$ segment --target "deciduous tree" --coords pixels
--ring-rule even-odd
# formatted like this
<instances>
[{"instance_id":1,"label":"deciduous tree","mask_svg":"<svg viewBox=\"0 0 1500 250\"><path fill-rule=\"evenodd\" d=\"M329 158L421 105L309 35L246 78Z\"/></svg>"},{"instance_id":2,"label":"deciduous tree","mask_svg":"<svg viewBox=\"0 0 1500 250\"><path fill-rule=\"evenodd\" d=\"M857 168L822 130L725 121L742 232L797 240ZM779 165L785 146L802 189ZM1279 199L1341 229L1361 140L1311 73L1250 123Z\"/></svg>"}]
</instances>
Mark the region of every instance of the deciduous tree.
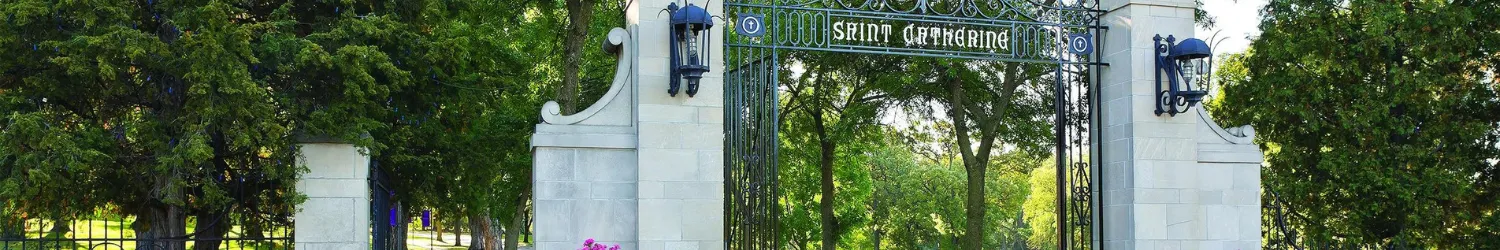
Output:
<instances>
[{"instance_id":1,"label":"deciduous tree","mask_svg":"<svg viewBox=\"0 0 1500 250\"><path fill-rule=\"evenodd\" d=\"M1299 240L1311 248L1345 248L1393 245L1442 249L1486 249L1500 247L1500 214L1496 214L1500 197L1500 102L1495 75L1500 64L1500 3L1492 1L1412 1L1398 2L1303 0L1271 1L1263 11L1262 34L1250 44L1252 52L1229 57L1217 76L1224 85L1222 100L1210 109L1225 124L1253 124L1268 161L1262 176L1266 195L1275 194L1285 201L1292 229L1300 230Z\"/></svg>"}]
</instances>

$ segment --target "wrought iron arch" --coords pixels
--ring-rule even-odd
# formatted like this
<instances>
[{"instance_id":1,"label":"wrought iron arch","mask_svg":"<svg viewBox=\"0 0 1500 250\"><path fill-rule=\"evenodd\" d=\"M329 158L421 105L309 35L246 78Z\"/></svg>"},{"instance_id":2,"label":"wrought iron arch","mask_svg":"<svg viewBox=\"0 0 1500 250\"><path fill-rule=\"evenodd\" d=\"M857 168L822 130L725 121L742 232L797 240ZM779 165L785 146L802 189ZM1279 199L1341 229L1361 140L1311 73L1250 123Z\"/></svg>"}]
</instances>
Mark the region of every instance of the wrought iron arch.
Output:
<instances>
[{"instance_id":1,"label":"wrought iron arch","mask_svg":"<svg viewBox=\"0 0 1500 250\"><path fill-rule=\"evenodd\" d=\"M725 219L727 249L779 249L785 247L779 238L781 206L777 163L779 86L777 80L786 69L780 63L790 50L948 58L1055 65L1051 97L1056 111L1052 118L1057 172L1059 246L1063 249L1100 249L1099 175L1094 163L1100 154L1098 144L1093 142L1099 131L1091 125L1097 120L1096 81L1100 77L1101 55L1097 47L1105 29L1100 23L1101 10L1098 0L726 0L724 41ZM751 19L756 23L746 25L761 33L740 30L743 21Z\"/></svg>"}]
</instances>

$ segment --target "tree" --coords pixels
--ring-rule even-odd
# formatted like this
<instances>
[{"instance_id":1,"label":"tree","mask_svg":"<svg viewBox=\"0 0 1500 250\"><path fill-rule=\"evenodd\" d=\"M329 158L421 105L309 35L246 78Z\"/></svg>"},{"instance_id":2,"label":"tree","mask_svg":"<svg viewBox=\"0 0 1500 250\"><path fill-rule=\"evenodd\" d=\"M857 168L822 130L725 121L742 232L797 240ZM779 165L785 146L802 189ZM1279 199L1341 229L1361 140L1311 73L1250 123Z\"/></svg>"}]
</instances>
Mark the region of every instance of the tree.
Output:
<instances>
[{"instance_id":1,"label":"tree","mask_svg":"<svg viewBox=\"0 0 1500 250\"><path fill-rule=\"evenodd\" d=\"M1026 223L1034 227L1026 241L1029 247L1036 249L1057 249L1056 240L1058 236L1056 228L1056 197L1057 193L1056 186L1056 168L1051 166L1033 169L1029 176L1029 183L1032 188L1031 192L1024 202Z\"/></svg>"},{"instance_id":2,"label":"tree","mask_svg":"<svg viewBox=\"0 0 1500 250\"><path fill-rule=\"evenodd\" d=\"M1399 245L1403 247L1483 249L1500 248L1500 214L1496 214L1500 201L1500 108L1496 78L1500 46L1500 3L1489 1L1415 1L1400 2L1293 0L1272 2L1263 10L1262 35L1252 42L1250 53L1230 56L1217 77L1224 84L1222 100L1210 107L1214 115L1226 124L1254 124L1268 161L1262 176L1265 192L1282 197L1291 215L1288 222L1301 231L1300 240L1313 248L1345 248Z\"/></svg>"},{"instance_id":3,"label":"tree","mask_svg":"<svg viewBox=\"0 0 1500 250\"><path fill-rule=\"evenodd\" d=\"M595 0L566 0L568 24L566 37L564 39L563 84L558 90L558 100L562 106L562 114L571 114L577 111L578 94L575 92L579 89L580 69L582 64L584 44L591 25L590 21L594 15Z\"/></svg>"},{"instance_id":4,"label":"tree","mask_svg":"<svg viewBox=\"0 0 1500 250\"><path fill-rule=\"evenodd\" d=\"M986 175L997 145L1011 145L1018 150L1038 155L1046 155L1048 142L1051 134L1049 103L1052 97L1048 82L1051 74L1050 65L1036 65L1019 63L975 62L948 60L915 62L905 72L933 72L926 74L909 74L907 79L912 83L885 93L905 93L900 99L905 101L905 106L930 119L942 119L951 123L952 130L946 130L953 139L953 148L965 169L966 177L966 211L964 232L966 249L978 249L983 247L986 228L985 224L988 207L986 203Z\"/></svg>"},{"instance_id":5,"label":"tree","mask_svg":"<svg viewBox=\"0 0 1500 250\"><path fill-rule=\"evenodd\" d=\"M822 249L833 249L839 246L838 237L859 227L864 214L857 200L839 201L836 189L848 191L868 191L869 184L868 173L857 167L869 157L863 154L873 142L878 142L880 113L884 106L884 94L876 92L878 84L893 84L891 75L878 73L894 70L890 57L865 57L851 60L848 55L821 53L796 53L788 60L807 61L808 68L797 79L787 81L789 96L782 118L784 144L790 157L786 157L786 172L793 175L814 171L799 171L803 165L816 165L819 179L818 206ZM834 212L843 209L843 220ZM786 180L798 180L795 175ZM836 202L846 203L839 206Z\"/></svg>"},{"instance_id":6,"label":"tree","mask_svg":"<svg viewBox=\"0 0 1500 250\"><path fill-rule=\"evenodd\" d=\"M449 2L443 20L431 26L429 39L439 47L423 53L436 65L425 69L427 79L394 95L385 105L388 127L374 131L376 140L386 148L377 151L375 158L394 179L398 200L406 206L437 208L467 224L455 224L474 235L469 245L471 249L501 249L516 249L521 233L529 230L526 225L529 204L531 160L529 137L537 121L537 107L555 94L562 98L592 98L606 90L614 60L602 50L576 47L581 63L564 63L565 53L555 53L571 46L595 45L602 36L587 37L586 34L602 34L618 25L624 16L601 15L580 26L586 31L577 40L557 31L570 23L560 18L565 10L562 3L553 1L504 2ZM576 74L576 92L565 96L555 83L569 74ZM613 14L619 9L603 6L596 11ZM571 73L558 69L565 64L577 69ZM596 12L595 6L589 6L582 11Z\"/></svg>"},{"instance_id":7,"label":"tree","mask_svg":"<svg viewBox=\"0 0 1500 250\"><path fill-rule=\"evenodd\" d=\"M395 134L425 135L460 127L457 121L477 117L487 106L474 103L495 95L466 95L434 86L487 87L503 75L495 73L516 68L515 59L478 57L474 54L501 51L495 42L469 40L468 25L478 14L459 15L470 5L446 1L143 1L85 2L19 1L1 6L0 46L19 49L1 49L0 107L0 169L1 198L7 201L7 222L41 211L58 211L46 216L68 217L109 203L138 218L132 227L143 242L169 249L184 249L183 243L152 242L163 238L198 237L194 248L215 249L232 222L223 220L229 212L248 218L288 218L299 196L290 188L300 169L295 164L294 134L322 135L349 140L377 155L424 145L450 148L467 137L441 136L425 140L405 140ZM189 234L186 221L191 217L199 221ZM444 126L419 126L429 118ZM367 133L382 135L371 139L360 135ZM265 226L253 220L247 228Z\"/></svg>"}]
</instances>

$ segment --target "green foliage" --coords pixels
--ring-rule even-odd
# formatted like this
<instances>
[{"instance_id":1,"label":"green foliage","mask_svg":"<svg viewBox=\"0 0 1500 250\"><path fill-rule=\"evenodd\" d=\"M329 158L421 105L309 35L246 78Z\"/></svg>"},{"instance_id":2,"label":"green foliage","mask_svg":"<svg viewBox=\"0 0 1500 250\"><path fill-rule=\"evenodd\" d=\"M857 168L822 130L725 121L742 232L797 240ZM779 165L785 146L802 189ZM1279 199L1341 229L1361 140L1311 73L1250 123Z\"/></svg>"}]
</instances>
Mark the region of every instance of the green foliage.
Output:
<instances>
[{"instance_id":1,"label":"green foliage","mask_svg":"<svg viewBox=\"0 0 1500 250\"><path fill-rule=\"evenodd\" d=\"M290 189L297 175L295 134L324 135L353 142L368 149L384 172L392 176L397 199L410 205L440 207L462 214L471 211L507 220L526 200L517 198L529 188L530 164L529 138L540 103L552 94L551 82L560 81L561 28L566 24L561 2L496 1L376 0L310 1L65 1L21 0L0 4L0 8L0 116L0 216L61 217L80 215L113 203L125 214L142 215L143 229L163 228L169 237L183 234L185 223L152 225L155 220L187 217L191 213L232 210L251 214L287 216L300 197ZM584 48L583 77L584 101L603 93L614 63L602 50ZM615 9L599 8L586 45L593 45L623 18ZM143 216L159 212L166 217Z\"/></svg>"},{"instance_id":2,"label":"green foliage","mask_svg":"<svg viewBox=\"0 0 1500 250\"><path fill-rule=\"evenodd\" d=\"M878 232L882 239L882 248L897 249L955 249L963 224L957 221L964 217L963 195L964 183L962 168L951 163L942 163L921 160L907 148L898 143L890 143L873 151L874 159L871 171L875 179L874 195L869 203L874 219L871 224L871 234Z\"/></svg>"},{"instance_id":3,"label":"green foliage","mask_svg":"<svg viewBox=\"0 0 1500 250\"><path fill-rule=\"evenodd\" d=\"M879 145L880 129L877 125L883 102L874 85L893 84L888 78L869 77L880 75L871 73L887 70L888 65L876 60L848 60L846 56L829 54L793 53L787 60L804 62L809 67L799 74L789 74L785 80L788 91L787 107L782 113L783 124L781 136L784 156L780 167L784 198L788 198L788 212L783 216L788 228L807 230L789 230L787 236L795 243L821 239L826 230L833 230L826 240L815 245L836 244L839 238L863 227L869 219L866 204L858 201L870 200L871 178L868 169L859 167L867 164L872 156L868 152ZM822 212L825 195L833 205ZM823 185L830 185L831 193L822 193ZM847 248L855 245L840 244L835 247ZM824 213L832 213L828 219L823 219ZM822 182L826 176L831 182Z\"/></svg>"},{"instance_id":4,"label":"green foliage","mask_svg":"<svg viewBox=\"0 0 1500 250\"><path fill-rule=\"evenodd\" d=\"M1024 202L1025 220L1032 228L1031 235L1026 241L1028 246L1037 249L1055 249L1057 240L1056 213L1056 167L1041 167L1032 170L1028 177L1029 183L1032 187L1032 191Z\"/></svg>"},{"instance_id":5,"label":"green foliage","mask_svg":"<svg viewBox=\"0 0 1500 250\"><path fill-rule=\"evenodd\" d=\"M1263 34L1251 44L1252 52L1228 57L1217 78L1225 85L1222 99L1210 109L1226 124L1253 124L1268 160L1262 176L1264 189L1282 197L1290 210L1289 224L1302 232L1301 240L1314 248L1348 248L1395 244L1442 249L1491 249L1500 247L1500 227L1496 227L1500 190L1500 103L1495 76L1500 65L1500 31L1500 4L1493 1L1410 1L1406 2L1291 0L1271 2L1264 10Z\"/></svg>"},{"instance_id":6,"label":"green foliage","mask_svg":"<svg viewBox=\"0 0 1500 250\"><path fill-rule=\"evenodd\" d=\"M9 205L5 216L75 216L105 204L117 204L124 213L151 214L138 229L180 235L180 221L159 221L194 213L234 210L255 214L290 214L290 205L299 199L289 185L297 175L290 131L296 129L349 137L379 124L369 117L373 100L405 84L406 73L390 64L390 58L362 44L348 45L355 35L336 33L337 28L369 22L350 15L338 16L315 5L294 8L287 3L195 1L11 1L0 7L5 24L0 25L0 68L5 72L0 78L0 140L0 186L0 197Z\"/></svg>"}]
</instances>

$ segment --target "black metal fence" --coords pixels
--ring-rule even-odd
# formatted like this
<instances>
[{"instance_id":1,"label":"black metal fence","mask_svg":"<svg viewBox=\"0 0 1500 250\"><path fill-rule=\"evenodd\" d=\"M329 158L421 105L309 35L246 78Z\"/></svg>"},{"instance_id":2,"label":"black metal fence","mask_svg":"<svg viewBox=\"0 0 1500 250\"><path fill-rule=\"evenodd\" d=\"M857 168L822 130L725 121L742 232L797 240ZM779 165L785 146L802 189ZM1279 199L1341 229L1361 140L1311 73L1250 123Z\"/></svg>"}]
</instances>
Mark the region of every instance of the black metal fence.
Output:
<instances>
[{"instance_id":1,"label":"black metal fence","mask_svg":"<svg viewBox=\"0 0 1500 250\"><path fill-rule=\"evenodd\" d=\"M780 207L777 202L780 194L776 161L778 146L777 132L778 108L777 78L779 74L778 51L774 48L758 48L731 44L727 46L725 84L724 128L726 132L724 143L725 151L725 236L728 249L779 249Z\"/></svg>"},{"instance_id":2,"label":"black metal fence","mask_svg":"<svg viewBox=\"0 0 1500 250\"><path fill-rule=\"evenodd\" d=\"M371 199L370 209L371 221L371 249L384 250L406 249L406 226L409 222L401 205L396 199L394 191L391 187L387 175L380 171L378 163L372 161L369 174L370 195Z\"/></svg>"},{"instance_id":3,"label":"black metal fence","mask_svg":"<svg viewBox=\"0 0 1500 250\"><path fill-rule=\"evenodd\" d=\"M140 237L134 228L147 226L133 216L126 216L112 211L99 211L88 215L65 219L25 218L25 215L13 214L0 231L0 249L88 249L93 250L128 249L289 249L293 246L291 221L286 218L270 220L235 214L223 214L222 218L210 218L186 217L184 234L151 239ZM222 228L223 235L213 235L221 230L212 228ZM228 225L207 224L216 222Z\"/></svg>"},{"instance_id":4,"label":"black metal fence","mask_svg":"<svg viewBox=\"0 0 1500 250\"><path fill-rule=\"evenodd\" d=\"M19 249L77 249L104 250L125 249L198 250L221 249L293 249L294 224L291 191L293 184L284 179L272 178L257 170L232 168L213 172L219 175L195 186L166 188L147 194L124 192L116 193L106 201L94 194L113 186L79 186L78 190L50 189L44 192L64 192L30 197L25 195L39 193L34 185L22 184L0 200L0 250ZM42 181L31 176L6 176L10 178L22 178L22 183ZM178 197L175 201L161 200L159 196Z\"/></svg>"},{"instance_id":5,"label":"black metal fence","mask_svg":"<svg viewBox=\"0 0 1500 250\"><path fill-rule=\"evenodd\" d=\"M1398 237L1381 242L1348 242L1335 239L1313 240L1301 233L1301 223L1306 223L1306 218L1299 216L1293 208L1275 192L1269 188L1263 187L1262 202L1262 249L1287 250L1355 249L1362 250L1387 250L1428 249L1413 244L1402 237Z\"/></svg>"}]
</instances>

